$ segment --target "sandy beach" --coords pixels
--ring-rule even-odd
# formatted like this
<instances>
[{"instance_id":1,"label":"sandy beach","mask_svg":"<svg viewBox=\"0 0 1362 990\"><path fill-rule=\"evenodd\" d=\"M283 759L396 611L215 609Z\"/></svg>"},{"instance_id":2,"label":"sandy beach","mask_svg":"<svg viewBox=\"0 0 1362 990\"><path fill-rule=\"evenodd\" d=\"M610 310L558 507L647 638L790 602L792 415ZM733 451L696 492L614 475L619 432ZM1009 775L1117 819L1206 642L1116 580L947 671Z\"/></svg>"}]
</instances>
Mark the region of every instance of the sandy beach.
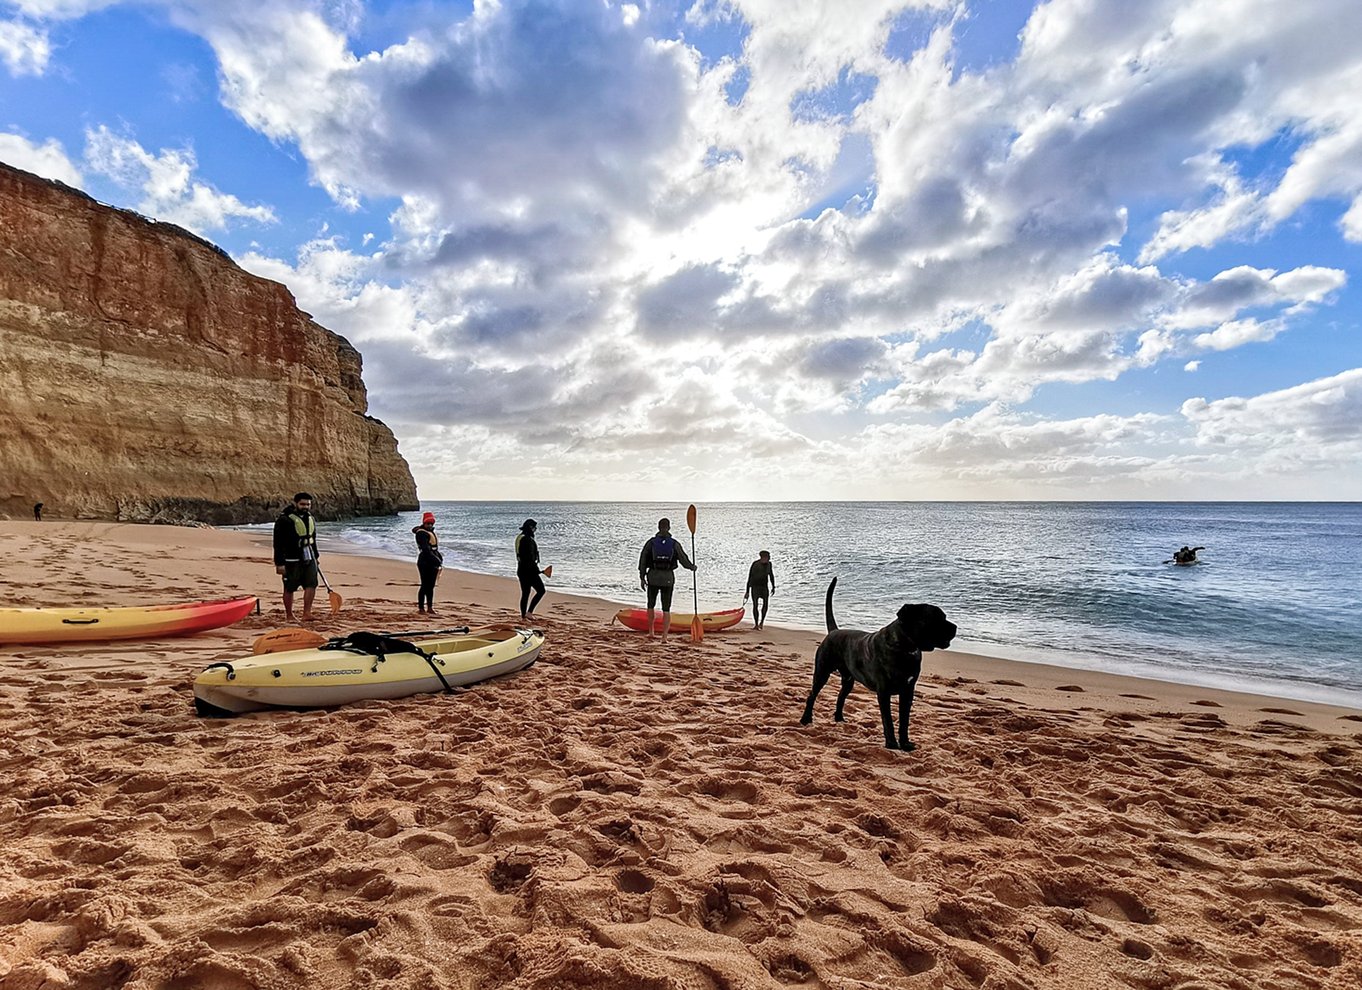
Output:
<instances>
[{"instance_id":1,"label":"sandy beach","mask_svg":"<svg viewBox=\"0 0 1362 990\"><path fill-rule=\"evenodd\" d=\"M1358 988L1362 976L1362 713L1348 709L952 653L929 654L913 717L914 754L883 750L874 696L858 687L838 725L826 690L810 727L798 725L819 634L750 625L691 644L683 631L664 647L607 623L617 604L553 593L543 603L546 650L532 669L453 694L207 721L194 716L190 682L205 665L247 653L256 635L285 625L268 550L248 533L106 523L0 522L0 605L131 604L261 594L263 611L233 627L177 640L7 648L0 668L0 988L213 988L780 988ZM419 628L414 564L331 553L323 562L346 607L320 631ZM513 581L446 571L436 591L441 626L513 618Z\"/></svg>"}]
</instances>

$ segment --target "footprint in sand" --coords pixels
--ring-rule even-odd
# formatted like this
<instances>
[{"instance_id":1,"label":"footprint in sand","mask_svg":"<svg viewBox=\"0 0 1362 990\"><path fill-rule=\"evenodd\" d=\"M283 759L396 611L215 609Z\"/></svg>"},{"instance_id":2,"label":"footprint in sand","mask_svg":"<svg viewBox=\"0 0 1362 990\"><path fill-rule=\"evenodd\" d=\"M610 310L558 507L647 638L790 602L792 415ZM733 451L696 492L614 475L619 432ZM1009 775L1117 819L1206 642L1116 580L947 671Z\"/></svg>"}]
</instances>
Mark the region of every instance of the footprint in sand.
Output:
<instances>
[{"instance_id":1,"label":"footprint in sand","mask_svg":"<svg viewBox=\"0 0 1362 990\"><path fill-rule=\"evenodd\" d=\"M1191 704L1198 706L1219 708L1223 706L1217 702L1210 700L1194 700Z\"/></svg>"},{"instance_id":2,"label":"footprint in sand","mask_svg":"<svg viewBox=\"0 0 1362 990\"><path fill-rule=\"evenodd\" d=\"M1085 689L1081 686L1077 685L1063 685L1055 687L1055 690L1063 692L1071 692L1084 693Z\"/></svg>"},{"instance_id":3,"label":"footprint in sand","mask_svg":"<svg viewBox=\"0 0 1362 990\"><path fill-rule=\"evenodd\" d=\"M1299 717L1303 717L1303 713L1291 709L1278 707L1265 707L1257 710L1264 713L1279 714Z\"/></svg>"}]
</instances>

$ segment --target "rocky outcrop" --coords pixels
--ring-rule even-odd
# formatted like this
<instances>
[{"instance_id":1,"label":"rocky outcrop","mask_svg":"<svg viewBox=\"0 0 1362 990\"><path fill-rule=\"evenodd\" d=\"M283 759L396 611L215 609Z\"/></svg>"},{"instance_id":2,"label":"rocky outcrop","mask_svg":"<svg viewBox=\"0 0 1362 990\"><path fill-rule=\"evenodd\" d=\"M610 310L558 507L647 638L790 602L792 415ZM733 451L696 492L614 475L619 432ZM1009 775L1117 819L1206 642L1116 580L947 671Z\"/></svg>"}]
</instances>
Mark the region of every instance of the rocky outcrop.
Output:
<instances>
[{"instance_id":1,"label":"rocky outcrop","mask_svg":"<svg viewBox=\"0 0 1362 990\"><path fill-rule=\"evenodd\" d=\"M76 190L0 164L0 514L27 517L38 500L52 516L147 521L248 522L270 518L297 489L314 493L320 516L380 514L418 507L414 481L389 428L369 416L359 354L345 339L312 321L283 285L247 273L217 247L175 226L103 205Z\"/></svg>"}]
</instances>

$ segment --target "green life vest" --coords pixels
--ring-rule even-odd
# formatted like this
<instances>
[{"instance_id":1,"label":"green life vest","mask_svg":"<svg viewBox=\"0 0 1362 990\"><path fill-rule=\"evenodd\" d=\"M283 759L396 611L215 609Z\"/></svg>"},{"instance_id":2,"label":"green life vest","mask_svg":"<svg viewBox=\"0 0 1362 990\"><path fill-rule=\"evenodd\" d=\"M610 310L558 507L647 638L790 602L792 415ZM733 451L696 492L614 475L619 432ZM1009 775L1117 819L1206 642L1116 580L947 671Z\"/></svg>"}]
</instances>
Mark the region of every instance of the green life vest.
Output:
<instances>
[{"instance_id":1,"label":"green life vest","mask_svg":"<svg viewBox=\"0 0 1362 990\"><path fill-rule=\"evenodd\" d=\"M299 547L315 547L315 535L316 529L314 517L309 514L306 519L296 513L289 513L299 540Z\"/></svg>"}]
</instances>

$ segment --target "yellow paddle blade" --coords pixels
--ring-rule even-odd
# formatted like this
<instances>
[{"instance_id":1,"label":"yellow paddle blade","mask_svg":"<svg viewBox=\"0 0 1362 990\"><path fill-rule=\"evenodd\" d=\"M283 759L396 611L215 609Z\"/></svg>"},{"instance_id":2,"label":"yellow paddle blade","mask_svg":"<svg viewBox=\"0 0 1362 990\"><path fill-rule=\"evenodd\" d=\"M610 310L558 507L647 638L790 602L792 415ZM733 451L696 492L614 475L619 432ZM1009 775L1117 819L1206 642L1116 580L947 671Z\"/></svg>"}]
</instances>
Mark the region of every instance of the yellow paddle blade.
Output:
<instances>
[{"instance_id":1,"label":"yellow paddle blade","mask_svg":"<svg viewBox=\"0 0 1362 990\"><path fill-rule=\"evenodd\" d=\"M253 655L258 655L317 647L327 642L327 637L317 632L301 628L285 628L263 634L254 641L252 651Z\"/></svg>"},{"instance_id":2,"label":"yellow paddle blade","mask_svg":"<svg viewBox=\"0 0 1362 990\"><path fill-rule=\"evenodd\" d=\"M552 577L553 570L553 566L550 565L541 572L546 577Z\"/></svg>"},{"instance_id":3,"label":"yellow paddle blade","mask_svg":"<svg viewBox=\"0 0 1362 990\"><path fill-rule=\"evenodd\" d=\"M691 624L691 640L694 644L703 641L703 621L698 614L693 617Z\"/></svg>"},{"instance_id":4,"label":"yellow paddle blade","mask_svg":"<svg viewBox=\"0 0 1362 990\"><path fill-rule=\"evenodd\" d=\"M336 616L340 613L343 603L343 599L341 595L333 590L328 590L329 605L332 616Z\"/></svg>"}]
</instances>

